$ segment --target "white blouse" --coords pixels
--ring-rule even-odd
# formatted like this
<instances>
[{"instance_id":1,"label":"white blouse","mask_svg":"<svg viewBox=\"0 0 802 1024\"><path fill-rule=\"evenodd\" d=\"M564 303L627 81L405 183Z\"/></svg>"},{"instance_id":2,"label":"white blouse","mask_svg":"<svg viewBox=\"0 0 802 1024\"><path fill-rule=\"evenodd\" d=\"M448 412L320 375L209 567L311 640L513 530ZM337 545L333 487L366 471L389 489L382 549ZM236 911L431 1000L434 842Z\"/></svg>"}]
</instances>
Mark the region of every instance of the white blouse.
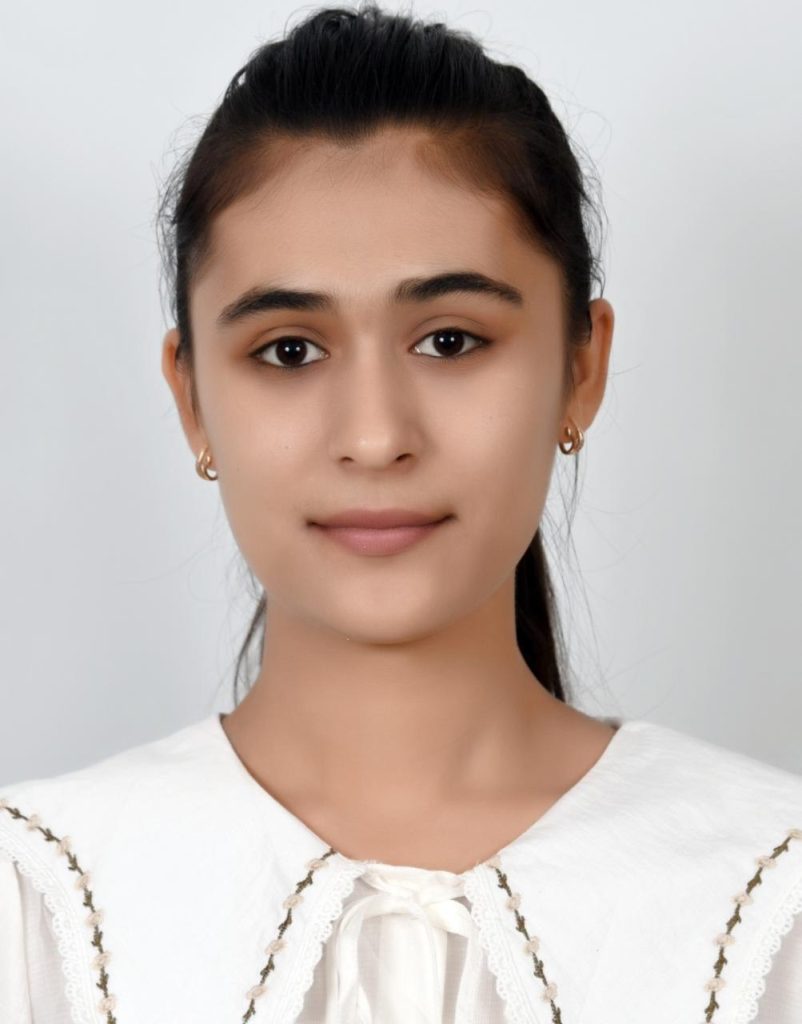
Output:
<instances>
[{"instance_id":1,"label":"white blouse","mask_svg":"<svg viewBox=\"0 0 802 1024\"><path fill-rule=\"evenodd\" d=\"M553 1022L552 1010L575 985L585 991L585 1000L565 1000L574 1012L561 1016L559 1024L642 1024L644 1017L595 1008L587 996L590 983L616 959L616 949L601 942L591 944L598 961L561 974L556 984L548 971L549 943L557 939L555 932L521 930L520 923L538 919L537 893L548 885L548 831L542 831L545 876L507 898L505 915L515 915L514 933L528 935L528 953L538 965L524 983L543 990L538 1011L520 1012L512 995L512 979L493 955L492 971L487 956L493 929L486 921L489 905L473 906L482 888L468 881L478 867L462 874L342 858L353 870L322 918L322 929L295 922L305 889L296 887L297 900L284 901L286 929L263 950L273 950L275 970L262 981L243 971L256 982L223 1018L210 1006L208 1016L194 1009L181 1016L141 991L127 1008L124 998L102 997L97 973L115 978L120 955L142 959L142 968L148 966L147 950L129 945L125 918L114 914L113 874L106 877L102 903L111 912L101 934L113 948L118 935L122 948L105 956L89 942L96 996L82 1003L73 942L50 877L63 863L48 823L28 805L22 819L15 793L25 794L22 786L0 787L0 1023L8 1024L207 1024L250 1019L242 1015L250 1004L256 1024L507 1024L512 1021ZM802 830L781 851L795 874L785 876L792 886L764 897L777 903L775 913L759 920L761 936L747 933L753 962L742 977L755 979L737 1005L725 1001L726 984L700 991L696 1019L659 1015L664 993L654 991L655 1009L648 1022L672 1024L742 1024L753 1020L759 999L759 1024L801 1024L802 1015ZM760 765L770 782L799 784L790 788L797 823L802 827L802 778L650 723L625 722L589 773L536 823L481 867L491 870L503 895L502 870L534 840L537 848L539 823L557 824L563 847L592 843L606 816L586 820L583 798L621 797L613 782L639 765L639 739L670 748L672 737L681 737L689 749L712 751L728 767ZM220 962L203 958L206 950L242 942L236 953L246 961L251 950L247 921L198 913L205 893L199 889L197 907L186 901L192 887L177 886L174 901L161 906L162 915L189 950L190 971L158 970L157 960L150 961L153 992L166 994L168 985L215 989ZM276 837L318 839L312 831L264 790L243 768L215 715L161 741L140 747L133 769L142 767L141 754L182 738L174 747L184 763L195 755L197 797L202 803L207 767L216 778L220 764L234 770L223 789L235 821L238 794L261 798L261 807L276 815ZM167 858L210 889L216 885L217 849L226 843L225 816L215 823L212 846L194 851L200 866L181 859ZM182 822L180 805L171 821L144 820L124 836L127 843L163 845L177 842ZM51 804L53 816L68 825L74 847L78 847L83 813L92 812L91 792L85 805L73 798ZM264 851L261 834L255 846L244 845L254 860L238 860L246 887L259 870L260 855L269 862L276 850ZM149 878L121 876L128 891L127 911L132 917L138 900L148 905ZM297 975L289 997L270 1006L271 981L280 972ZM558 896L566 917L578 912L579 889L565 888ZM687 806L688 837L672 834L677 844L693 845L693 830L700 826L692 800ZM761 898L759 885L737 905L745 923ZM707 962L700 963L699 983L710 974L718 953L711 934ZM753 873L745 863L745 872L726 881L720 892L731 895ZM629 961L626 974L635 1006L639 983L638 962ZM637 842L639 821L633 806L630 834L620 834L621 843ZM671 876L659 874L645 874L648 883L671 890ZM21 853L30 843L35 851L55 853L57 857L28 859ZM637 922L644 951L651 937L647 920ZM718 993L721 1011L705 1017L712 991ZM717 917L723 930L733 910L723 902ZM678 983L669 961L662 974L669 989ZM81 890L92 892L86 885L72 888L73 909L80 906ZM199 930L213 933L214 942L193 944ZM308 879L322 872L326 858L314 860ZM681 920L692 930L695 910L690 904ZM99 767L124 757L127 752L83 771L98 775ZM169 784L170 774L162 763L156 777ZM643 774L627 778L630 786L649 781ZM599 936L605 936L605 921L593 920ZM111 829L121 829L119 816L106 821ZM269 921L268 934L276 934L276 914ZM99 908L101 883L99 877L94 907ZM293 928L302 941L292 950ZM304 872L295 865L289 872L300 879ZM775 858L773 875L776 879L782 861ZM154 782L142 774L140 780L146 789ZM278 852L292 859L292 845ZM559 915L549 921L551 929L559 927ZM97 793L98 810L103 809L103 794ZM83 941L96 934L97 920ZM644 884L642 878L631 877L632 886ZM135 848L125 868L133 869ZM682 892L676 891L671 900L682 901ZM517 917L526 899L526 916Z\"/></svg>"},{"instance_id":2,"label":"white blouse","mask_svg":"<svg viewBox=\"0 0 802 1024\"><path fill-rule=\"evenodd\" d=\"M328 944L296 1024L505 1024L504 1010L477 939L477 933L458 877L446 871L382 865L357 880L355 890ZM0 859L0 1020L5 1024L72 1024L52 921L41 896L7 858ZM761 1024L800 1024L802 1020L802 916L775 957L760 1004Z\"/></svg>"}]
</instances>

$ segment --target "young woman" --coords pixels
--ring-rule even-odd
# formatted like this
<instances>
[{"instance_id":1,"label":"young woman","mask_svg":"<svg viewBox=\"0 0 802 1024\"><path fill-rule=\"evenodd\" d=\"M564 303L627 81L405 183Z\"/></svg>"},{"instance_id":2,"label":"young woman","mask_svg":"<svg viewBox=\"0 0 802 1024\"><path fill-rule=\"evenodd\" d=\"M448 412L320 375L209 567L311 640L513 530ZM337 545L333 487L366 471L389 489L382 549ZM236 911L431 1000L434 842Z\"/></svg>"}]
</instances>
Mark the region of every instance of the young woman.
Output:
<instances>
[{"instance_id":1,"label":"young woman","mask_svg":"<svg viewBox=\"0 0 802 1024\"><path fill-rule=\"evenodd\" d=\"M587 716L570 703L540 526L555 457L576 459L603 398L614 320L610 302L590 294L600 272L588 238L592 204L569 142L544 93L518 67L497 64L465 33L367 7L316 11L281 41L262 46L234 78L186 164L177 170L161 209L175 320L163 343L163 366L199 476L217 484L235 539L264 591L248 639L262 626L259 673L237 707L68 774L0 786L0 1021L16 1024L222 1024L226 1021L314 1024L701 1024L799 1024L802 1005L802 777L654 723Z\"/></svg>"}]
</instances>

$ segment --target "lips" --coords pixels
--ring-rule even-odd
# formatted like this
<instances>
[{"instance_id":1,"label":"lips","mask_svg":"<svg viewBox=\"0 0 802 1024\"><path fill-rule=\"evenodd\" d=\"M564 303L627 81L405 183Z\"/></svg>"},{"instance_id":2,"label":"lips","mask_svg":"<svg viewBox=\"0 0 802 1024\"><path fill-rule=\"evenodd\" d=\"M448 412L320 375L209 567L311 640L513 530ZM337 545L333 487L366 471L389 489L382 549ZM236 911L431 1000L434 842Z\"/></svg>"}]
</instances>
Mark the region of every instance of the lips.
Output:
<instances>
[{"instance_id":1,"label":"lips","mask_svg":"<svg viewBox=\"0 0 802 1024\"><path fill-rule=\"evenodd\" d=\"M447 517L448 513L422 511L393 508L376 510L354 508L348 509L314 522L313 525L336 528L341 527L372 530L388 529L398 527L424 526L440 522Z\"/></svg>"},{"instance_id":2,"label":"lips","mask_svg":"<svg viewBox=\"0 0 802 1024\"><path fill-rule=\"evenodd\" d=\"M435 531L443 529L454 517L449 514L436 519L431 519L431 514L394 510L388 510L378 513L352 510L327 519L325 523L309 524L323 536L331 539L341 547L361 555L390 555L402 552ZM351 525L356 521L382 525ZM406 519L405 523L399 525L399 519ZM338 520L345 521L349 525L341 525Z\"/></svg>"}]
</instances>

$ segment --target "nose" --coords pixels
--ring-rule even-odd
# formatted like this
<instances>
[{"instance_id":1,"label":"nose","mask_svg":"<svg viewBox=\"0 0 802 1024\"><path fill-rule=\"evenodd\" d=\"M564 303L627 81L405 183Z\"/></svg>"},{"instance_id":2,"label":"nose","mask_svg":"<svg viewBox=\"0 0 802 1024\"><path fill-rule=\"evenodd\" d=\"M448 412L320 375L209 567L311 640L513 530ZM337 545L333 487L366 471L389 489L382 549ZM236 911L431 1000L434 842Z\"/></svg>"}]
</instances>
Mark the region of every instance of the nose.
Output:
<instances>
[{"instance_id":1,"label":"nose","mask_svg":"<svg viewBox=\"0 0 802 1024\"><path fill-rule=\"evenodd\" d=\"M356 462L367 468L380 468L408 458L420 450L423 442L421 427L422 406L420 393L416 390L412 372L404 362L405 354L393 352L377 338L370 338L370 343L344 360L339 377L329 396L327 436L332 459Z\"/></svg>"}]
</instances>

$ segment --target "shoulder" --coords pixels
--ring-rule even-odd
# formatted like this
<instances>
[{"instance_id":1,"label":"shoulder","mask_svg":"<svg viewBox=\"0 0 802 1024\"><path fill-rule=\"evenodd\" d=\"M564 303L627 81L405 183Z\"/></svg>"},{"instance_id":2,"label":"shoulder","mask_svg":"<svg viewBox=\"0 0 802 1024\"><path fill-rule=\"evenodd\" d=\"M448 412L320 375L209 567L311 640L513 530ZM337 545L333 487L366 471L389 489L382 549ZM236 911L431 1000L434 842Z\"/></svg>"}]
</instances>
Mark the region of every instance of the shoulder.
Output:
<instances>
[{"instance_id":1,"label":"shoulder","mask_svg":"<svg viewBox=\"0 0 802 1024\"><path fill-rule=\"evenodd\" d=\"M608 1019L648 1019L653 992L660 991L662 1020L699 1020L706 1007L713 1012L719 998L728 1020L750 1021L731 1012L755 1005L773 958L802 910L802 776L697 735L643 720L628 720L622 726L588 780L558 814L544 819L546 828L534 829L528 842L506 857L512 878L523 878L524 894L546 923L542 928L550 935L570 934L570 948L575 951L583 936L592 936L595 948L604 950L604 971L597 971L587 1006ZM665 990L668 965L674 985ZM787 953L792 960L799 955L790 944Z\"/></svg>"},{"instance_id":2,"label":"shoulder","mask_svg":"<svg viewBox=\"0 0 802 1024\"><path fill-rule=\"evenodd\" d=\"M779 766L693 734L660 724L641 720L628 723L630 745L627 777L632 785L634 800L649 803L671 824L681 825L684 834L691 825L702 835L714 834L723 840L743 838L747 843L761 836L784 834L794 829L802 829L802 776Z\"/></svg>"},{"instance_id":3,"label":"shoulder","mask_svg":"<svg viewBox=\"0 0 802 1024\"><path fill-rule=\"evenodd\" d=\"M691 930L711 937L726 924L733 909L749 918L755 928L789 927L802 893L802 775L684 731L643 720L626 721L593 785L585 789L577 821L592 839L593 859L601 868L590 876L596 885L604 884L625 911L628 924L643 914L667 922L666 947L671 947L671 936ZM584 851L565 841L566 830L554 840L570 876L587 869Z\"/></svg>"},{"instance_id":4,"label":"shoulder","mask_svg":"<svg viewBox=\"0 0 802 1024\"><path fill-rule=\"evenodd\" d=\"M192 799L204 777L203 766L208 769L208 753L215 750L212 738L213 717L207 717L162 737L132 746L74 770L51 776L30 778L0 785L0 852L20 862L23 848L27 849L28 859L37 859L47 842L56 843L67 833L78 835L96 848L102 847L104 836L111 836L124 820L139 821L148 809L154 825L162 814L167 814L174 801Z\"/></svg>"},{"instance_id":5,"label":"shoulder","mask_svg":"<svg viewBox=\"0 0 802 1024\"><path fill-rule=\"evenodd\" d=\"M784 943L786 959L796 960L800 957L799 914L802 909L802 776L771 763L689 733L653 723L636 723L631 777L643 851L648 852L652 897L680 933L697 925L701 934L726 944L726 959L718 962L709 982L718 987L722 964L727 964L726 976L748 1006L755 1005L776 952ZM793 929L793 938L782 940Z\"/></svg>"}]
</instances>

